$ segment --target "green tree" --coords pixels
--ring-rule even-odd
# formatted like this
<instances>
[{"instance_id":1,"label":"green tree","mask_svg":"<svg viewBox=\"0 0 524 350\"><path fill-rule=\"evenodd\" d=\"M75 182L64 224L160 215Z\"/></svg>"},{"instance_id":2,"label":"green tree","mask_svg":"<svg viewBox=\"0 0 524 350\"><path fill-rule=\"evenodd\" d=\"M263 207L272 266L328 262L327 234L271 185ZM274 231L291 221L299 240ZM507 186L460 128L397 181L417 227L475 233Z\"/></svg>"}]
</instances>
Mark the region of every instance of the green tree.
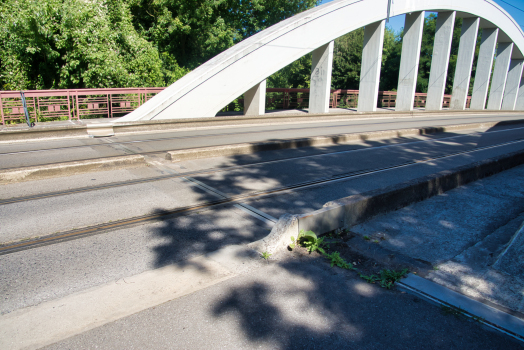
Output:
<instances>
[{"instance_id":1,"label":"green tree","mask_svg":"<svg viewBox=\"0 0 524 350\"><path fill-rule=\"evenodd\" d=\"M364 28L360 28L341 37L335 40L332 86L335 88L359 90L364 34ZM397 84L398 76L398 66L396 70L389 65L395 60L399 60L400 54L398 38L390 28L385 28L381 72L380 89L395 89Z\"/></svg>"},{"instance_id":2,"label":"green tree","mask_svg":"<svg viewBox=\"0 0 524 350\"><path fill-rule=\"evenodd\" d=\"M320 1L316 0L188 0L129 0L135 27L151 42L155 45L163 57L170 57L175 60L183 67L193 69L223 51L244 39L266 28L298 13L313 7Z\"/></svg>"},{"instance_id":3,"label":"green tree","mask_svg":"<svg viewBox=\"0 0 524 350\"><path fill-rule=\"evenodd\" d=\"M267 78L267 88L310 88L311 71L312 61L311 63L312 55L308 54L299 59Z\"/></svg>"},{"instance_id":4,"label":"green tree","mask_svg":"<svg viewBox=\"0 0 524 350\"><path fill-rule=\"evenodd\" d=\"M88 1L78 0L7 0L0 5L0 85L2 89L40 89L57 88L159 86L163 85L162 62L156 49L136 32L132 24L130 11L126 3L121 0Z\"/></svg>"}]
</instances>

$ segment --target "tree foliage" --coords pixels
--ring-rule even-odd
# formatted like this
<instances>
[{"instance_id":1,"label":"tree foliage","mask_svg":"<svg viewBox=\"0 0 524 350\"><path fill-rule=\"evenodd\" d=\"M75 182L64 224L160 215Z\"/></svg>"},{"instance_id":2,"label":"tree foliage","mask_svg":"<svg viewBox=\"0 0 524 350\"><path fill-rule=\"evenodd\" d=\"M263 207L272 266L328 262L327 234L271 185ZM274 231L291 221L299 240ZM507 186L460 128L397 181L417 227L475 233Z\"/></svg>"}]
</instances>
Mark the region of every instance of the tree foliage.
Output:
<instances>
[{"instance_id":1,"label":"tree foliage","mask_svg":"<svg viewBox=\"0 0 524 350\"><path fill-rule=\"evenodd\" d=\"M48 0L3 0L0 4L0 90L28 89L167 86L209 59L246 38L278 22L317 5L319 0ZM332 83L332 88L359 89L364 30L360 28L335 40ZM380 90L397 90L403 33L395 33L389 28L385 28L380 85ZM306 88L310 86L311 66L311 53L268 77L268 87ZM427 92L437 16L431 14L425 19L417 84L417 92ZM462 19L456 19L446 86L446 94L452 91ZM477 44L478 53L480 39Z\"/></svg>"},{"instance_id":2,"label":"tree foliage","mask_svg":"<svg viewBox=\"0 0 524 350\"><path fill-rule=\"evenodd\" d=\"M8 90L21 89L76 88L150 86L165 86L175 81L188 72L217 54L249 36L299 12L315 6L318 0L88 0L3 0L0 4L0 89Z\"/></svg>"},{"instance_id":3,"label":"tree foliage","mask_svg":"<svg viewBox=\"0 0 524 350\"><path fill-rule=\"evenodd\" d=\"M0 38L2 46L0 53L0 83L3 89L35 89L56 88L156 86L163 84L162 62L157 51L152 44L139 35L132 25L130 12L126 3L120 0L94 1L72 0L8 0L1 5L0 22Z\"/></svg>"}]
</instances>

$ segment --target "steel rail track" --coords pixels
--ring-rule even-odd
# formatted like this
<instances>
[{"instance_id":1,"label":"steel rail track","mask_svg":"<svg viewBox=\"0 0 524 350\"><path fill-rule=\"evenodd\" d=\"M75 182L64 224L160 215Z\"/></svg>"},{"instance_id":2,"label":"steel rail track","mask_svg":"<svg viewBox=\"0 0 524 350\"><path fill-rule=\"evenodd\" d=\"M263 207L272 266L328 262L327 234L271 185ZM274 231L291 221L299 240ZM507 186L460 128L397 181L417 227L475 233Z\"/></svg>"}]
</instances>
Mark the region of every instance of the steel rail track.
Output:
<instances>
[{"instance_id":1,"label":"steel rail track","mask_svg":"<svg viewBox=\"0 0 524 350\"><path fill-rule=\"evenodd\" d=\"M0 152L0 156L42 152L64 150L112 145L122 145L139 143L156 142L174 140L192 139L202 137L232 136L243 135L266 133L271 131L266 130L264 131L236 132L226 133L221 133L201 135L187 136L172 137L152 139L126 141L107 143L98 143L90 145L81 145L61 147L49 148L41 149L10 152ZM290 131L303 130L316 129L319 127L301 127L297 128L280 129L277 131ZM397 121L392 122L368 123L362 125L371 125L380 124L380 125L397 123ZM341 125L328 125L323 128L337 128ZM450 120L455 122L457 118L449 118L447 119L438 119L444 121ZM479 119L490 119L492 116L480 116ZM173 149L166 150L161 150L148 153L152 153L165 152ZM429 128L433 127L437 128L440 126L428 126L420 128ZM320 135L323 136L333 136L331 135ZM243 126L241 127L249 127L249 125ZM383 132L390 129L382 130ZM179 130L179 132L184 130ZM354 125L358 126L359 124Z\"/></svg>"},{"instance_id":2,"label":"steel rail track","mask_svg":"<svg viewBox=\"0 0 524 350\"><path fill-rule=\"evenodd\" d=\"M330 176L264 191L257 191L245 194L203 203L197 205L177 208L156 213L144 215L107 223L90 226L83 228L66 231L44 237L0 245L0 255L4 255L35 248L90 236L103 233L108 231L157 220L165 218L183 215L203 209L211 209L218 206L232 203L236 203L250 199L268 197L285 193L290 191L301 190L312 187L322 186L332 183L392 170L411 166L440 159L477 152L513 144L522 143L524 140L516 140L498 144L481 147L470 150L451 153L434 157L427 157L421 160L415 160L392 166Z\"/></svg>"},{"instance_id":3,"label":"steel rail track","mask_svg":"<svg viewBox=\"0 0 524 350\"><path fill-rule=\"evenodd\" d=\"M80 193L107 189L140 184L170 179L182 178L192 176L211 174L230 171L255 166L271 164L293 160L304 159L324 156L374 150L385 148L397 147L408 144L411 145L422 143L436 143L457 138L480 135L480 131L467 134L441 138L433 140L426 140L372 147L368 148L352 149L343 151L327 152L323 152L311 155L282 158L278 159L227 167L210 169L151 177L110 183L99 185L81 187L69 190L49 192L40 194L12 198L0 200L0 205L4 205L28 201ZM497 133L502 131L493 131Z\"/></svg>"}]
</instances>

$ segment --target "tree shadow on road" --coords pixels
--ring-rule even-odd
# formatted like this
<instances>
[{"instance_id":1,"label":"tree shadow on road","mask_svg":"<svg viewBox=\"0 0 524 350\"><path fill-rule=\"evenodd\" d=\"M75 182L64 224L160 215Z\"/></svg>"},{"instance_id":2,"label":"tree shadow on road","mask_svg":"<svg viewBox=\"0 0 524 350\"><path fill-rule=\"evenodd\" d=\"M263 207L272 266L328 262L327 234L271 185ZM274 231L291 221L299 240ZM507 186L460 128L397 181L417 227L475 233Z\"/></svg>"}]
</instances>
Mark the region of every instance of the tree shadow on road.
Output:
<instances>
[{"instance_id":1,"label":"tree shadow on road","mask_svg":"<svg viewBox=\"0 0 524 350\"><path fill-rule=\"evenodd\" d=\"M497 333L488 332L472 322L443 314L439 308L426 303L415 297L398 291L386 290L359 280L353 273L331 268L326 263L315 261L291 261L287 260L258 270L249 277L229 282L221 290L221 297L210 305L210 311L216 326L224 322L233 323L241 333L240 338L252 345L280 349L477 349L481 348L498 349L515 349L521 346Z\"/></svg>"}]
</instances>

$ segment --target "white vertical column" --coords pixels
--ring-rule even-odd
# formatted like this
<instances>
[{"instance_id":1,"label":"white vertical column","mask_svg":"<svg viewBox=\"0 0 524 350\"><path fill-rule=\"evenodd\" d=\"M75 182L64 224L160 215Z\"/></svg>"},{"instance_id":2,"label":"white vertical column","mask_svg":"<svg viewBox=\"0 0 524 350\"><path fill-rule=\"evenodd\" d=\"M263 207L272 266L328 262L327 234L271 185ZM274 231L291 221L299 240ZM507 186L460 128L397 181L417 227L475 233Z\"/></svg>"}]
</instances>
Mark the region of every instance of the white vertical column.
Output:
<instances>
[{"instance_id":1,"label":"white vertical column","mask_svg":"<svg viewBox=\"0 0 524 350\"><path fill-rule=\"evenodd\" d=\"M251 116L259 116L265 114L266 94L266 79L260 83L256 85L244 94L244 115Z\"/></svg>"},{"instance_id":2,"label":"white vertical column","mask_svg":"<svg viewBox=\"0 0 524 350\"><path fill-rule=\"evenodd\" d=\"M332 67L334 42L331 42L313 51L312 58L312 67L309 102L309 113L328 113L329 111L330 94L331 88Z\"/></svg>"},{"instance_id":3,"label":"white vertical column","mask_svg":"<svg viewBox=\"0 0 524 350\"><path fill-rule=\"evenodd\" d=\"M515 44L508 42L503 43L498 43L497 54L490 90L487 108L489 110L500 110L502 103L505 86L510 63L513 46Z\"/></svg>"},{"instance_id":4,"label":"white vertical column","mask_svg":"<svg viewBox=\"0 0 524 350\"><path fill-rule=\"evenodd\" d=\"M367 112L372 111L376 111L377 107L378 94L379 86L383 47L385 24L385 20L368 25L365 27L361 69L359 89L358 104L357 110Z\"/></svg>"},{"instance_id":5,"label":"white vertical column","mask_svg":"<svg viewBox=\"0 0 524 350\"><path fill-rule=\"evenodd\" d=\"M476 71L472 95L470 109L481 110L485 108L492 69L499 29L497 28L484 28L482 31L482 36L477 63Z\"/></svg>"},{"instance_id":6,"label":"white vertical column","mask_svg":"<svg viewBox=\"0 0 524 350\"><path fill-rule=\"evenodd\" d=\"M511 60L504 92L504 95L502 105L502 110L514 110L516 105L522 73L524 65L524 60Z\"/></svg>"},{"instance_id":7,"label":"white vertical column","mask_svg":"<svg viewBox=\"0 0 524 350\"><path fill-rule=\"evenodd\" d=\"M439 12L437 17L435 37L432 58L427 96L425 110L441 110L443 102L449 62L456 12Z\"/></svg>"},{"instance_id":8,"label":"white vertical column","mask_svg":"<svg viewBox=\"0 0 524 350\"><path fill-rule=\"evenodd\" d=\"M472 67L475 52L479 23L479 18L464 18L461 30L461 35L460 40L453 86L452 96L450 105L450 109L459 110L464 110L466 105L471 75Z\"/></svg>"},{"instance_id":9,"label":"white vertical column","mask_svg":"<svg viewBox=\"0 0 524 350\"><path fill-rule=\"evenodd\" d=\"M414 12L410 14L406 14L402 47L401 60L399 72L399 81L397 90L396 111L409 111L413 110L414 99L417 79L424 19L424 11L421 12Z\"/></svg>"},{"instance_id":10,"label":"white vertical column","mask_svg":"<svg viewBox=\"0 0 524 350\"><path fill-rule=\"evenodd\" d=\"M516 103L515 110L522 111L524 111L524 80L522 77L521 80L520 84Z\"/></svg>"}]
</instances>

